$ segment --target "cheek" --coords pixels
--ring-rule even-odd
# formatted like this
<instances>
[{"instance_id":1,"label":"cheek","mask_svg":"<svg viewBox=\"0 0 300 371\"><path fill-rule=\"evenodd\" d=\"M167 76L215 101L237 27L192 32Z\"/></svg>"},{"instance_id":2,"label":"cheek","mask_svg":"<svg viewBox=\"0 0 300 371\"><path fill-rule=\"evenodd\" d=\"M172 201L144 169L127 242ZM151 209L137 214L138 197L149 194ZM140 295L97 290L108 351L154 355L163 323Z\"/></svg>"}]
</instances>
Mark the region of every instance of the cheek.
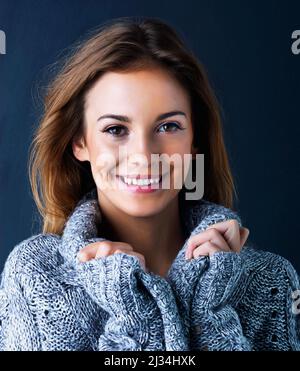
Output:
<instances>
[{"instance_id":1,"label":"cheek","mask_svg":"<svg viewBox=\"0 0 300 371\"><path fill-rule=\"evenodd\" d=\"M163 144L163 149L166 153L170 155L174 154L178 154L181 156L186 153L191 153L192 145L192 138L191 133L187 132L188 133L183 132L185 133L176 137L166 139Z\"/></svg>"},{"instance_id":2,"label":"cheek","mask_svg":"<svg viewBox=\"0 0 300 371\"><path fill-rule=\"evenodd\" d=\"M90 162L94 180L98 187L101 188L100 185L109 180L115 169L117 160L117 155L116 151L109 148L102 142L100 143L91 143L89 150L90 154Z\"/></svg>"},{"instance_id":3,"label":"cheek","mask_svg":"<svg viewBox=\"0 0 300 371\"><path fill-rule=\"evenodd\" d=\"M177 150L178 157L180 160L174 170L174 178L178 185L177 189L181 188L182 187L191 166L192 160L192 152L191 154L192 146L192 142L191 138L186 138L178 145Z\"/></svg>"},{"instance_id":4,"label":"cheek","mask_svg":"<svg viewBox=\"0 0 300 371\"><path fill-rule=\"evenodd\" d=\"M174 182L174 188L179 189L181 189L189 171L191 164L191 155L189 154L181 153L183 154L178 154L177 161L174 162L174 176L173 174Z\"/></svg>"},{"instance_id":5,"label":"cheek","mask_svg":"<svg viewBox=\"0 0 300 371\"><path fill-rule=\"evenodd\" d=\"M171 189L181 189L189 171L191 165L192 159L190 148L182 145L178 145L174 151L170 151L165 158L169 164L166 164L166 169L169 169L171 172Z\"/></svg>"}]
</instances>

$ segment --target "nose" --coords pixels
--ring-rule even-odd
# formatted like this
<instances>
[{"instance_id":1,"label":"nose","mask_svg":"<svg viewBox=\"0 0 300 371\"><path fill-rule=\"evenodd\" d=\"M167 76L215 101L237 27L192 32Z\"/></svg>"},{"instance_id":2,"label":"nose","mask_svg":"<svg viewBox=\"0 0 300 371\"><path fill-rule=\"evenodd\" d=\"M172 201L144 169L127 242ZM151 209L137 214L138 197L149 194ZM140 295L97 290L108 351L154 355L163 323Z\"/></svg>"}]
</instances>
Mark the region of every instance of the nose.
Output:
<instances>
[{"instance_id":1,"label":"nose","mask_svg":"<svg viewBox=\"0 0 300 371\"><path fill-rule=\"evenodd\" d=\"M150 169L151 165L151 160L153 163L153 157L152 160L150 155L155 154L159 155L158 143L155 143L153 137L148 133L142 130L141 130L132 137L132 140L128 144L128 149L127 147L128 155L128 161L129 165L135 168L137 167L142 170L143 168L147 173L147 169Z\"/></svg>"}]
</instances>

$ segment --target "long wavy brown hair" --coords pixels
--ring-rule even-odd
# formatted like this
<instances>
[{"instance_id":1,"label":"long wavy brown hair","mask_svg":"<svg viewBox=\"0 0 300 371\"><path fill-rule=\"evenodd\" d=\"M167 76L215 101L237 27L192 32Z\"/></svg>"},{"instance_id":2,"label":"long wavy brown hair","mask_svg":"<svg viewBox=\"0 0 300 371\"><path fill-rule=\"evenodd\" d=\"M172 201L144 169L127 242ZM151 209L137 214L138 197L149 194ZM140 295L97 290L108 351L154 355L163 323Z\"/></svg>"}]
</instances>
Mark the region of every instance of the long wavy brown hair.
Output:
<instances>
[{"instance_id":1,"label":"long wavy brown hair","mask_svg":"<svg viewBox=\"0 0 300 371\"><path fill-rule=\"evenodd\" d=\"M182 37L178 35L170 25L159 19L146 17L124 17L111 20L89 33L85 40L78 42L63 60L59 71L47 87L44 101L43 114L37 128L31 145L28 168L31 187L36 204L43 219L43 233L61 234L66 220L82 196L96 186L92 176L90 163L77 161L72 150L72 140L78 135L82 135L85 98L86 94L100 76L109 71L131 71L154 67L167 68L186 90L190 98L192 113L192 122L194 130L194 146L198 148L198 153L204 154L205 162L204 185L204 199L232 208L234 185L223 138L221 120L221 110L204 68L192 51L188 50Z\"/></svg>"}]
</instances>

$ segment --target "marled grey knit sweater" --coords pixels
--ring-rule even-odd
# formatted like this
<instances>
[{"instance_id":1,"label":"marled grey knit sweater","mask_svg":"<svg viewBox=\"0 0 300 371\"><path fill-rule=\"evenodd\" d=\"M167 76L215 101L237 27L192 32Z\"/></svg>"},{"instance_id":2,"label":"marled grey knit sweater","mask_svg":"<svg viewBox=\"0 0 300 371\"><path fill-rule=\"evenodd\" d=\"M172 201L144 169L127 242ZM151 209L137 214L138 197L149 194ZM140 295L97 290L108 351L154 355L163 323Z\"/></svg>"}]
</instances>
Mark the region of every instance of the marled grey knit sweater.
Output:
<instances>
[{"instance_id":1,"label":"marled grey knit sweater","mask_svg":"<svg viewBox=\"0 0 300 371\"><path fill-rule=\"evenodd\" d=\"M88 243L103 240L101 236L101 214L95 188L80 201L66 223L62 236L51 234L38 234L19 243L8 256L2 276L0 290L0 350L220 350L300 350L299 316L292 293L300 289L299 279L292 265L285 259L277 255L245 246L239 254L231 252L217 252L210 258L204 256L186 262L184 255L186 243L179 252L170 269L166 279L151 272L145 273L136 257L122 253L81 263L77 259L77 252ZM210 225L223 220L235 218L241 223L239 216L234 212L219 205L200 199L193 207L187 206L182 210L185 230L189 236L204 230Z\"/></svg>"}]
</instances>

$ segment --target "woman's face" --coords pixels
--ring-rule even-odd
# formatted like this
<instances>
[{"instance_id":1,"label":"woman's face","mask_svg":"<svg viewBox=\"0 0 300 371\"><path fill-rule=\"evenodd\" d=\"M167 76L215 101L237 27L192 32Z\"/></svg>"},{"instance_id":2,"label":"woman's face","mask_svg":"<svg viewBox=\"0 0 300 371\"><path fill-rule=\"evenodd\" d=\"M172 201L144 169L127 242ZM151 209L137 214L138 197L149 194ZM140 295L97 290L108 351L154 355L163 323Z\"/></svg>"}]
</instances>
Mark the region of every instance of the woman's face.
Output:
<instances>
[{"instance_id":1,"label":"woman's face","mask_svg":"<svg viewBox=\"0 0 300 371\"><path fill-rule=\"evenodd\" d=\"M177 197L185 178L190 160L184 164L184 154L189 154L185 157L190 159L192 151L193 129L191 119L191 109L188 95L178 82L167 72L161 69L149 69L124 73L108 72L101 76L85 97L84 125L85 133L84 137L73 142L73 152L77 159L90 162L94 180L96 184L100 201L115 207L132 216L148 216L156 214L165 208ZM151 177L154 183L149 185L133 184L129 186L124 183L122 176L137 179L138 175ZM155 178L159 178L163 174L163 183L155 184ZM116 115L121 117L102 117L108 115ZM158 117L171 112L172 113L161 118ZM141 192L147 188L148 192Z\"/></svg>"}]
</instances>

